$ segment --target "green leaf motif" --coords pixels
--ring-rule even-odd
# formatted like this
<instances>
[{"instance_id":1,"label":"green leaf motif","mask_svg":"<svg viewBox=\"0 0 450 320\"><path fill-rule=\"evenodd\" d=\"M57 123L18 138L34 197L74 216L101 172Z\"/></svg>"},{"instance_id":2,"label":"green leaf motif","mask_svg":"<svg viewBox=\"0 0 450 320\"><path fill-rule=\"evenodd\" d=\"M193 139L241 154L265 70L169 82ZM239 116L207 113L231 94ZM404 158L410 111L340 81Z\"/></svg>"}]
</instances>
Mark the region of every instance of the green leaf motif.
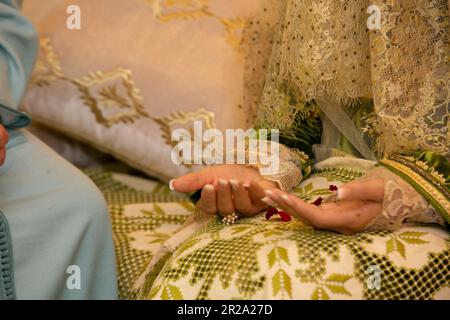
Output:
<instances>
[{"instance_id":1,"label":"green leaf motif","mask_svg":"<svg viewBox=\"0 0 450 320\"><path fill-rule=\"evenodd\" d=\"M153 216L154 212L152 211L145 210L141 210L142 214L146 215L147 216Z\"/></svg>"},{"instance_id":2,"label":"green leaf motif","mask_svg":"<svg viewBox=\"0 0 450 320\"><path fill-rule=\"evenodd\" d=\"M281 269L273 276L272 280L272 284L274 291L274 295L276 295L282 290L288 294L291 299L292 297L292 290L291 279L287 273L282 269Z\"/></svg>"},{"instance_id":3,"label":"green leaf motif","mask_svg":"<svg viewBox=\"0 0 450 320\"><path fill-rule=\"evenodd\" d=\"M425 244L430 243L427 241L420 238L426 234L427 233L421 232L403 232L403 233L399 235L399 238L409 244Z\"/></svg>"},{"instance_id":4,"label":"green leaf motif","mask_svg":"<svg viewBox=\"0 0 450 320\"><path fill-rule=\"evenodd\" d=\"M179 289L179 288L176 287L172 285L169 285L164 287L162 292L161 297L164 300L183 300L183 297Z\"/></svg>"},{"instance_id":5,"label":"green leaf motif","mask_svg":"<svg viewBox=\"0 0 450 320\"><path fill-rule=\"evenodd\" d=\"M153 194L162 194L166 195L170 194L171 190L169 189L168 185L162 184L157 184L153 190L150 192Z\"/></svg>"},{"instance_id":6,"label":"green leaf motif","mask_svg":"<svg viewBox=\"0 0 450 320\"><path fill-rule=\"evenodd\" d=\"M162 215L166 215L165 211L159 206L155 203L154 202L154 206L152 211L145 210L141 210L141 211L144 215L151 216L155 215L156 214Z\"/></svg>"},{"instance_id":7,"label":"green leaf motif","mask_svg":"<svg viewBox=\"0 0 450 320\"><path fill-rule=\"evenodd\" d=\"M395 251L394 243L394 239L390 239L386 244L387 254L389 254Z\"/></svg>"},{"instance_id":8,"label":"green leaf motif","mask_svg":"<svg viewBox=\"0 0 450 320\"><path fill-rule=\"evenodd\" d=\"M233 227L232 230L233 230L232 235L238 234L239 233L244 232L252 228L249 226L235 226L237 227Z\"/></svg>"},{"instance_id":9,"label":"green leaf motif","mask_svg":"<svg viewBox=\"0 0 450 320\"><path fill-rule=\"evenodd\" d=\"M197 244L200 240L198 239L192 238L194 239L190 240L182 245L179 250L180 253L183 253Z\"/></svg>"},{"instance_id":10,"label":"green leaf motif","mask_svg":"<svg viewBox=\"0 0 450 320\"><path fill-rule=\"evenodd\" d=\"M311 192L310 195L319 195L317 196L324 195L330 195L334 193L328 189L320 188L321 189L317 189Z\"/></svg>"},{"instance_id":11,"label":"green leaf motif","mask_svg":"<svg viewBox=\"0 0 450 320\"><path fill-rule=\"evenodd\" d=\"M401 232L400 237L415 237L419 238L427 234L426 232L417 232L411 231L407 231L402 233Z\"/></svg>"},{"instance_id":12,"label":"green leaf motif","mask_svg":"<svg viewBox=\"0 0 450 320\"><path fill-rule=\"evenodd\" d=\"M399 240L395 238L391 239L387 242L387 255L396 251L404 258L406 258L406 254L405 245Z\"/></svg>"},{"instance_id":13,"label":"green leaf motif","mask_svg":"<svg viewBox=\"0 0 450 320\"><path fill-rule=\"evenodd\" d=\"M305 193L308 193L313 190L313 185L314 184L310 183L304 187Z\"/></svg>"},{"instance_id":14,"label":"green leaf motif","mask_svg":"<svg viewBox=\"0 0 450 320\"><path fill-rule=\"evenodd\" d=\"M426 244L430 242L421 239L415 238L402 238L406 243L411 244L417 244L415 245Z\"/></svg>"},{"instance_id":15,"label":"green leaf motif","mask_svg":"<svg viewBox=\"0 0 450 320\"><path fill-rule=\"evenodd\" d=\"M275 263L277 258L276 255L275 249L273 249L269 252L268 256L269 268L272 268Z\"/></svg>"},{"instance_id":16,"label":"green leaf motif","mask_svg":"<svg viewBox=\"0 0 450 320\"><path fill-rule=\"evenodd\" d=\"M340 285L336 285L326 284L326 286L332 293L337 294L343 294L348 296L352 296L350 292L346 290L344 286Z\"/></svg>"},{"instance_id":17,"label":"green leaf motif","mask_svg":"<svg viewBox=\"0 0 450 320\"><path fill-rule=\"evenodd\" d=\"M185 209L188 211L189 211L193 212L195 208L194 204L191 202L180 202L179 204Z\"/></svg>"},{"instance_id":18,"label":"green leaf motif","mask_svg":"<svg viewBox=\"0 0 450 320\"><path fill-rule=\"evenodd\" d=\"M284 261L289 265L290 265L288 254L288 253L287 249L282 247L278 247L278 252L280 259Z\"/></svg>"},{"instance_id":19,"label":"green leaf motif","mask_svg":"<svg viewBox=\"0 0 450 320\"><path fill-rule=\"evenodd\" d=\"M326 280L326 281L335 282L344 283L353 277L351 275L339 274L331 274Z\"/></svg>"},{"instance_id":20,"label":"green leaf motif","mask_svg":"<svg viewBox=\"0 0 450 320\"><path fill-rule=\"evenodd\" d=\"M161 285L159 285L151 289L150 293L149 294L150 299L156 298L155 297L160 289L161 289Z\"/></svg>"},{"instance_id":21,"label":"green leaf motif","mask_svg":"<svg viewBox=\"0 0 450 320\"><path fill-rule=\"evenodd\" d=\"M158 205L155 202L154 205L154 212L158 213L156 214L164 215L166 214L164 210Z\"/></svg>"},{"instance_id":22,"label":"green leaf motif","mask_svg":"<svg viewBox=\"0 0 450 320\"><path fill-rule=\"evenodd\" d=\"M333 293L338 294L344 294L350 296L352 296L350 292L346 290L344 286L347 281L353 277L349 275L339 274L332 274L325 280L325 284L328 289Z\"/></svg>"},{"instance_id":23,"label":"green leaf motif","mask_svg":"<svg viewBox=\"0 0 450 320\"><path fill-rule=\"evenodd\" d=\"M322 287L318 287L313 293L311 297L312 300L329 300L330 298L326 292Z\"/></svg>"},{"instance_id":24,"label":"green leaf motif","mask_svg":"<svg viewBox=\"0 0 450 320\"><path fill-rule=\"evenodd\" d=\"M279 259L286 262L289 266L290 264L287 249L280 247L276 246L278 247L273 248L268 255L269 264L270 268L274 265L277 260Z\"/></svg>"},{"instance_id":25,"label":"green leaf motif","mask_svg":"<svg viewBox=\"0 0 450 320\"><path fill-rule=\"evenodd\" d=\"M168 236L164 238L157 238L153 240L148 242L148 244L152 244L165 242L165 241L169 239L169 236Z\"/></svg>"},{"instance_id":26,"label":"green leaf motif","mask_svg":"<svg viewBox=\"0 0 450 320\"><path fill-rule=\"evenodd\" d=\"M146 234L147 237L151 237L155 239L153 240L148 242L148 244L160 243L165 241L169 239L170 237L170 235L157 232L150 232Z\"/></svg>"},{"instance_id":27,"label":"green leaf motif","mask_svg":"<svg viewBox=\"0 0 450 320\"><path fill-rule=\"evenodd\" d=\"M282 235L283 233L279 231L275 230L270 230L266 232L262 235L266 238L271 236Z\"/></svg>"}]
</instances>

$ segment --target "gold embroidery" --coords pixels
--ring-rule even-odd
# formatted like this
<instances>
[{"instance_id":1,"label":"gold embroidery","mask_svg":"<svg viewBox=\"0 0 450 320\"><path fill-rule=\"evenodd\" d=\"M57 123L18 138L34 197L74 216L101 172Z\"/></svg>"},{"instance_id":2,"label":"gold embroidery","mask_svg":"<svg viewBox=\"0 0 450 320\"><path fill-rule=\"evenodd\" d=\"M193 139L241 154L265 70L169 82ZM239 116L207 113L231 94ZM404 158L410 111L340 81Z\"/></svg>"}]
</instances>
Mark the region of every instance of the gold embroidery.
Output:
<instances>
[{"instance_id":1,"label":"gold embroidery","mask_svg":"<svg viewBox=\"0 0 450 320\"><path fill-rule=\"evenodd\" d=\"M31 79L31 83L40 86L46 86L50 84L50 82L58 80L64 76L62 68L59 59L52 46L50 38L40 38L40 47L41 53L36 63Z\"/></svg>"},{"instance_id":2,"label":"gold embroidery","mask_svg":"<svg viewBox=\"0 0 450 320\"><path fill-rule=\"evenodd\" d=\"M214 117L214 113L208 111L203 108L201 108L196 111L192 112L186 112L180 111L171 113L169 116L157 118L152 118L160 127L163 133L162 138L170 145L174 145L174 143L171 139L171 133L174 129L182 127L192 132L193 132L193 126L194 121L202 121L204 126L205 130L215 128ZM195 137L192 133L190 137Z\"/></svg>"},{"instance_id":3,"label":"gold embroidery","mask_svg":"<svg viewBox=\"0 0 450 320\"><path fill-rule=\"evenodd\" d=\"M84 102L84 104L90 107L91 111L95 114L97 122L107 127L120 123L131 123L141 118L148 118L149 115L144 108L143 103L143 99L133 81L131 71L122 68L118 68L109 72L102 72L98 71L78 79L67 79L76 86L81 94L81 98ZM97 84L101 87L92 94L92 90Z\"/></svg>"},{"instance_id":4,"label":"gold embroidery","mask_svg":"<svg viewBox=\"0 0 450 320\"><path fill-rule=\"evenodd\" d=\"M171 137L171 133L174 129L181 128L187 129L190 133L191 138L194 143L195 134L193 125L195 121L202 121L203 126L204 130L216 128L214 120L214 113L208 111L203 108L201 108L193 112L186 112L180 111L171 113L169 116L158 118L153 118L154 121L159 125L162 132L162 137L168 145L174 147L177 143L176 141L172 141ZM193 165L188 164L182 164L189 168ZM200 137L201 141L203 141L203 137Z\"/></svg>"},{"instance_id":5,"label":"gold embroidery","mask_svg":"<svg viewBox=\"0 0 450 320\"><path fill-rule=\"evenodd\" d=\"M120 123L132 123L137 119L144 117L153 119L160 127L163 133L162 135L168 145L172 145L171 136L171 130L178 126L183 125L191 130L193 122L197 120L203 121L206 129L215 128L214 117L214 113L208 111L202 108L193 112L175 112L166 117L158 117L152 118L146 111L143 106L143 99L133 80L131 71L126 69L120 68L107 72L93 72L86 76L78 78L73 78L65 75L60 65L59 59L52 46L50 38L42 38L40 41L41 55L32 77L32 84L39 86L45 86L50 85L50 82L58 80L67 81L75 85L81 94L81 98L90 109L95 114L97 122L107 127ZM95 85L100 85L95 94L91 93L92 89ZM120 110L126 110L121 113Z\"/></svg>"},{"instance_id":6,"label":"gold embroidery","mask_svg":"<svg viewBox=\"0 0 450 320\"><path fill-rule=\"evenodd\" d=\"M163 22L170 22L174 20L195 20L203 18L211 18L216 20L225 28L225 40L239 53L241 53L242 36L242 32L246 24L246 19L239 17L231 19L222 17L212 11L209 6L209 0L145 0L145 2L151 6L155 17Z\"/></svg>"},{"instance_id":7,"label":"gold embroidery","mask_svg":"<svg viewBox=\"0 0 450 320\"><path fill-rule=\"evenodd\" d=\"M79 78L72 77L65 75L61 66L60 61L52 46L50 38L41 38L40 45L41 54L32 77L31 83L40 87L50 85L51 82L59 80L69 82L76 86L81 95L81 98L85 105L89 106L95 116L98 123L106 127L121 123L132 123L141 118L148 118L150 117L144 108L143 103L143 99L132 78L132 73L129 69L118 68L107 72L97 71Z\"/></svg>"},{"instance_id":8,"label":"gold embroidery","mask_svg":"<svg viewBox=\"0 0 450 320\"><path fill-rule=\"evenodd\" d=\"M31 84L39 87L48 86L55 81L64 81L72 84L79 90L80 98L95 116L96 122L108 128L119 123L132 123L142 118L148 118L158 124L162 132L162 137L169 146L175 146L171 139L171 131L179 127L184 127L192 132L194 121L202 121L205 129L217 128L214 121L214 113L202 108L192 112L175 112L165 117L153 117L144 109L143 98L133 80L131 71L120 67L108 72L98 71L92 72L85 76L77 78L65 75L62 68L57 54L56 54L49 38L40 38L40 45L41 54L32 76ZM59 131L67 132L59 127ZM38 122L47 122L42 119ZM111 149L108 153L114 153ZM55 126L50 124L51 128Z\"/></svg>"}]
</instances>

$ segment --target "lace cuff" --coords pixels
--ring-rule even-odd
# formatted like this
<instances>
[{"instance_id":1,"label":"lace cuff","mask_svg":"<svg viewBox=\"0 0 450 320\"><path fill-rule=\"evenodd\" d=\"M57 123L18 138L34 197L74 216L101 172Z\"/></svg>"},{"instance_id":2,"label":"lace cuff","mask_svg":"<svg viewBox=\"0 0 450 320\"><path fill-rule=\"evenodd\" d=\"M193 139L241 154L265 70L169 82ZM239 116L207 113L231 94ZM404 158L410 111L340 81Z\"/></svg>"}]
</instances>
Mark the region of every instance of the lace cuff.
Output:
<instances>
[{"instance_id":1,"label":"lace cuff","mask_svg":"<svg viewBox=\"0 0 450 320\"><path fill-rule=\"evenodd\" d=\"M377 167L366 174L362 179L379 178L383 178L385 182L384 196L382 213L369 224L365 229L369 231L380 230L386 230L393 231L401 228L404 224L417 222L420 223L434 223L445 226L446 222L443 218L426 199L426 198L419 193L409 184L402 178L385 168L381 167Z\"/></svg>"},{"instance_id":2,"label":"lace cuff","mask_svg":"<svg viewBox=\"0 0 450 320\"><path fill-rule=\"evenodd\" d=\"M278 143L279 151L279 162L278 169L274 172L268 173L264 170L264 166L259 164L251 165L252 167L256 167L264 178L271 181L276 182L281 190L288 192L293 188L299 184L301 180L309 175L312 169L312 163L309 158L304 152L289 148L283 145ZM269 143L277 143L273 141Z\"/></svg>"},{"instance_id":3,"label":"lace cuff","mask_svg":"<svg viewBox=\"0 0 450 320\"><path fill-rule=\"evenodd\" d=\"M450 224L450 162L444 157L433 152L425 151L420 151L410 156L402 155L393 156L387 159L382 160L376 165L387 169L402 179L411 186L427 200L429 204L433 206L434 210L439 213L444 220Z\"/></svg>"}]
</instances>

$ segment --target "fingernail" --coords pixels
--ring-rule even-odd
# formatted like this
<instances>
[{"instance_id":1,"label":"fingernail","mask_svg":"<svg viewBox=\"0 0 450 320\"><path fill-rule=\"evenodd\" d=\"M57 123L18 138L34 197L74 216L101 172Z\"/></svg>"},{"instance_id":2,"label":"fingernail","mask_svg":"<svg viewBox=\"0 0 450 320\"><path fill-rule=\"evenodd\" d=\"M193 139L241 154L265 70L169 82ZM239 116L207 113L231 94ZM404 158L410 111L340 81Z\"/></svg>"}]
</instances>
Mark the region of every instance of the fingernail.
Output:
<instances>
[{"instance_id":1,"label":"fingernail","mask_svg":"<svg viewBox=\"0 0 450 320\"><path fill-rule=\"evenodd\" d=\"M349 193L349 191L348 189L344 187L340 187L336 192L336 200L343 200L347 198Z\"/></svg>"},{"instance_id":2,"label":"fingernail","mask_svg":"<svg viewBox=\"0 0 450 320\"><path fill-rule=\"evenodd\" d=\"M267 190L264 191L267 196L273 196L274 194L272 191L267 189Z\"/></svg>"},{"instance_id":3,"label":"fingernail","mask_svg":"<svg viewBox=\"0 0 450 320\"><path fill-rule=\"evenodd\" d=\"M291 200L288 195L282 195L281 198L289 205L291 205L292 201L291 203Z\"/></svg>"},{"instance_id":4,"label":"fingernail","mask_svg":"<svg viewBox=\"0 0 450 320\"><path fill-rule=\"evenodd\" d=\"M243 183L243 187L247 189L250 188L250 184L249 183L245 183L244 185Z\"/></svg>"},{"instance_id":5,"label":"fingernail","mask_svg":"<svg viewBox=\"0 0 450 320\"><path fill-rule=\"evenodd\" d=\"M271 198L265 197L261 199L261 201L269 205L274 207L277 206L277 203L270 199Z\"/></svg>"},{"instance_id":6,"label":"fingernail","mask_svg":"<svg viewBox=\"0 0 450 320\"><path fill-rule=\"evenodd\" d=\"M175 180L176 179L173 179L169 181L169 188L171 191L175 191L174 186L173 188L173 184Z\"/></svg>"},{"instance_id":7,"label":"fingernail","mask_svg":"<svg viewBox=\"0 0 450 320\"><path fill-rule=\"evenodd\" d=\"M218 181L220 185L225 187L226 186L228 185L228 181L223 179L219 179Z\"/></svg>"},{"instance_id":8,"label":"fingernail","mask_svg":"<svg viewBox=\"0 0 450 320\"><path fill-rule=\"evenodd\" d=\"M239 186L239 182L236 180L230 179L229 182L233 190L235 191L237 190Z\"/></svg>"},{"instance_id":9,"label":"fingernail","mask_svg":"<svg viewBox=\"0 0 450 320\"><path fill-rule=\"evenodd\" d=\"M214 190L214 186L210 184L208 184L203 187L204 189L204 190L208 191L212 191Z\"/></svg>"}]
</instances>

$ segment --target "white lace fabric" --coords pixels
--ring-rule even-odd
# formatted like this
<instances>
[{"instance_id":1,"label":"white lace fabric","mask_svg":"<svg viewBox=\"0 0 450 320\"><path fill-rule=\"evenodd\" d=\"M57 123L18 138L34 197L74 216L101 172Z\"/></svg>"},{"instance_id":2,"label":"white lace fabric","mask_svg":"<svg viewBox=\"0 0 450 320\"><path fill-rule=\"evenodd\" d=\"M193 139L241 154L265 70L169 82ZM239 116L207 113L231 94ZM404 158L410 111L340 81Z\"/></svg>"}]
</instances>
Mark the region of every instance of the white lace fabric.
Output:
<instances>
[{"instance_id":1,"label":"white lace fabric","mask_svg":"<svg viewBox=\"0 0 450 320\"><path fill-rule=\"evenodd\" d=\"M301 164L304 160L308 158L306 154L302 152L296 152L289 148L279 143L279 167L276 173L270 174L264 174L261 170L262 166L258 165L255 166L259 171L262 176L266 179L271 181L277 183L280 189L284 191L289 192L293 188L299 184L303 177L301 168ZM273 143L278 143L276 142L270 142Z\"/></svg>"},{"instance_id":2,"label":"white lace fabric","mask_svg":"<svg viewBox=\"0 0 450 320\"><path fill-rule=\"evenodd\" d=\"M243 42L248 41L246 77L246 99L250 110L257 110L257 123L289 132L295 115L304 109L308 101L331 96L336 107L349 106L363 98L374 99L374 112L370 119L370 132L374 139L377 158L381 159L402 152L412 152L418 149L433 151L445 156L450 156L448 140L448 122L450 97L448 90L450 83L448 58L449 46L449 0L403 0L399 1L369 0L352 1L344 0L260 0L267 2L266 9L250 23ZM369 6L379 11L380 25L369 30L367 24L376 16L366 14Z\"/></svg>"},{"instance_id":3,"label":"white lace fabric","mask_svg":"<svg viewBox=\"0 0 450 320\"><path fill-rule=\"evenodd\" d=\"M365 229L366 231L383 230L395 231L407 224L414 223L434 223L445 227L445 221L437 211L429 204L427 200L410 185L400 177L385 168L378 167L371 170L361 179L365 180L373 178L383 178L385 183L384 192L383 208L381 214L374 219Z\"/></svg>"}]
</instances>

